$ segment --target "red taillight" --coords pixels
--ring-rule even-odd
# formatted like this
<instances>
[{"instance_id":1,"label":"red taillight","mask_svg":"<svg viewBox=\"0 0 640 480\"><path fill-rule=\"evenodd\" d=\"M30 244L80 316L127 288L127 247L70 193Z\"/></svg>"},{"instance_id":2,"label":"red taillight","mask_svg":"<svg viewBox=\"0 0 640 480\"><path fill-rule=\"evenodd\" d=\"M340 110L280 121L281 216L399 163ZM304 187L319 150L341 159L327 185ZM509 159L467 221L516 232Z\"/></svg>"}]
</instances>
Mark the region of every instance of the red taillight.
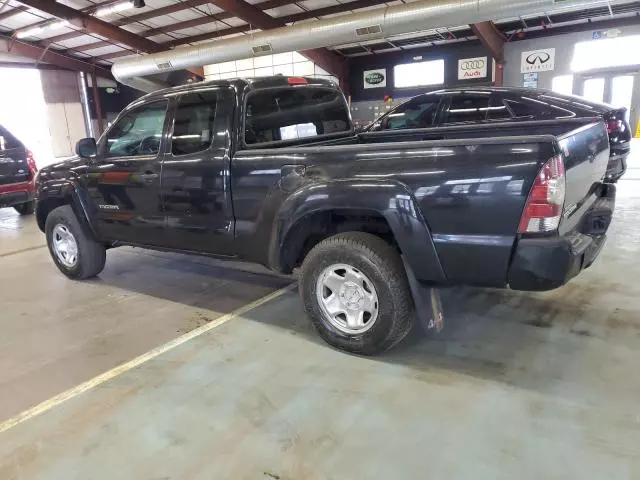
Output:
<instances>
[{"instance_id":1,"label":"red taillight","mask_svg":"<svg viewBox=\"0 0 640 480\"><path fill-rule=\"evenodd\" d=\"M34 157L33 153L29 150L27 148L26 153L26 158L29 171L32 177L37 173L37 166Z\"/></svg>"},{"instance_id":2,"label":"red taillight","mask_svg":"<svg viewBox=\"0 0 640 480\"><path fill-rule=\"evenodd\" d=\"M607 129L609 134L611 134L619 131L623 129L623 124L622 120L608 120L607 125Z\"/></svg>"},{"instance_id":3,"label":"red taillight","mask_svg":"<svg viewBox=\"0 0 640 480\"><path fill-rule=\"evenodd\" d=\"M558 228L562 214L565 197L565 170L562 156L558 155L549 160L541 169L535 180L525 206L518 230L519 233L540 233L553 231Z\"/></svg>"},{"instance_id":4,"label":"red taillight","mask_svg":"<svg viewBox=\"0 0 640 480\"><path fill-rule=\"evenodd\" d=\"M288 83L291 85L295 85L308 84L308 80L302 77L288 77Z\"/></svg>"}]
</instances>

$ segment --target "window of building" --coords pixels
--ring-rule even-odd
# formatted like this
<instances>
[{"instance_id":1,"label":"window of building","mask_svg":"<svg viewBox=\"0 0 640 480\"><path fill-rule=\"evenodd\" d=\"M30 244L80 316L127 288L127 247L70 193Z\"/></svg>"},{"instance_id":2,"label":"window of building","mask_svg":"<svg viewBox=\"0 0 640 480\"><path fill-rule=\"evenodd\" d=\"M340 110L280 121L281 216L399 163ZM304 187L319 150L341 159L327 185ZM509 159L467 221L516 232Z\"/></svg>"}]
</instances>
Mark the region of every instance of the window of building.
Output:
<instances>
[{"instance_id":1,"label":"window of building","mask_svg":"<svg viewBox=\"0 0 640 480\"><path fill-rule=\"evenodd\" d=\"M553 78L552 83L552 89L555 93L567 95L571 95L573 92L573 83L574 79L573 75L561 75Z\"/></svg>"},{"instance_id":2,"label":"window of building","mask_svg":"<svg viewBox=\"0 0 640 480\"><path fill-rule=\"evenodd\" d=\"M173 155L184 155L196 153L208 149L212 142L216 105L217 94L213 91L186 94L180 98L175 117L171 151Z\"/></svg>"},{"instance_id":3,"label":"window of building","mask_svg":"<svg viewBox=\"0 0 640 480\"><path fill-rule=\"evenodd\" d=\"M109 131L106 138L106 155L110 157L119 157L149 155L157 155L160 147L167 106L167 102L163 101L146 105L131 111L119 120Z\"/></svg>"},{"instance_id":4,"label":"window of building","mask_svg":"<svg viewBox=\"0 0 640 480\"><path fill-rule=\"evenodd\" d=\"M486 120L489 109L489 103L490 95L475 95L462 94L452 96L448 107L444 112L443 123L474 123Z\"/></svg>"},{"instance_id":5,"label":"window of building","mask_svg":"<svg viewBox=\"0 0 640 480\"><path fill-rule=\"evenodd\" d=\"M351 131L348 109L343 97L338 91L320 87L306 87L273 89L256 92L250 95L247 101L245 127L245 141L247 145L269 144L269 143L330 135Z\"/></svg>"},{"instance_id":6,"label":"window of building","mask_svg":"<svg viewBox=\"0 0 640 480\"><path fill-rule=\"evenodd\" d=\"M640 65L640 35L594 40L577 43L574 48L574 54L571 66L574 72L580 72L595 69L611 68L615 67L626 66Z\"/></svg>"},{"instance_id":7,"label":"window of building","mask_svg":"<svg viewBox=\"0 0 640 480\"><path fill-rule=\"evenodd\" d=\"M434 120L440 101L440 97L430 96L422 96L413 99L401 105L391 113L382 121L382 130L391 130L417 128L425 128L433 126Z\"/></svg>"},{"instance_id":8,"label":"window of building","mask_svg":"<svg viewBox=\"0 0 640 480\"><path fill-rule=\"evenodd\" d=\"M394 68L394 84L395 88L404 88L444 84L444 60L427 61L396 65Z\"/></svg>"}]
</instances>

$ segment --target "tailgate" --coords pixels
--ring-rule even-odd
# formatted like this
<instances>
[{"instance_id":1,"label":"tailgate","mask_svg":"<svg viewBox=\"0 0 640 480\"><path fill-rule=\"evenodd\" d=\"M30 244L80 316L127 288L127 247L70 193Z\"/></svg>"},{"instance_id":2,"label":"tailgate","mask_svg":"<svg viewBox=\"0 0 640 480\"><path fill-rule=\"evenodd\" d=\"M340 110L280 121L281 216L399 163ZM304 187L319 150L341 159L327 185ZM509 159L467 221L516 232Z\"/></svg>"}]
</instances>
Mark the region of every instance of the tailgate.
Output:
<instances>
[{"instance_id":1,"label":"tailgate","mask_svg":"<svg viewBox=\"0 0 640 480\"><path fill-rule=\"evenodd\" d=\"M30 175L27 161L25 148L20 147L18 148L12 148L4 150L0 150L0 185L4 185L21 182L28 181Z\"/></svg>"},{"instance_id":2,"label":"tailgate","mask_svg":"<svg viewBox=\"0 0 640 480\"><path fill-rule=\"evenodd\" d=\"M584 216L593 206L602 193L602 181L605 175L609 158L609 142L607 129L603 122L590 124L559 137L558 142L564 157L566 176L566 194L562 220L559 229L561 235L571 231L578 227Z\"/></svg>"}]
</instances>

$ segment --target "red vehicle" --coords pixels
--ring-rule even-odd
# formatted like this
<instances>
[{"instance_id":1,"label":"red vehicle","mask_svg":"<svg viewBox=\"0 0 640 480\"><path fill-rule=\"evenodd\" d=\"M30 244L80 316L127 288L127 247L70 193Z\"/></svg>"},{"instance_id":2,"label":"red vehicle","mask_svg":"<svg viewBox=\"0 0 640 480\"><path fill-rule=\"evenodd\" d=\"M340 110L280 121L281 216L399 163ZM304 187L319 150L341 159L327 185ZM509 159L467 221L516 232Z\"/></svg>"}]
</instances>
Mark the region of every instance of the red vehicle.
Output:
<instances>
[{"instance_id":1,"label":"red vehicle","mask_svg":"<svg viewBox=\"0 0 640 480\"><path fill-rule=\"evenodd\" d=\"M6 129L0 125L0 207L14 207L16 211L22 215L33 214L35 205L34 197L37 168L32 152L26 148L24 144L14 136Z\"/></svg>"}]
</instances>

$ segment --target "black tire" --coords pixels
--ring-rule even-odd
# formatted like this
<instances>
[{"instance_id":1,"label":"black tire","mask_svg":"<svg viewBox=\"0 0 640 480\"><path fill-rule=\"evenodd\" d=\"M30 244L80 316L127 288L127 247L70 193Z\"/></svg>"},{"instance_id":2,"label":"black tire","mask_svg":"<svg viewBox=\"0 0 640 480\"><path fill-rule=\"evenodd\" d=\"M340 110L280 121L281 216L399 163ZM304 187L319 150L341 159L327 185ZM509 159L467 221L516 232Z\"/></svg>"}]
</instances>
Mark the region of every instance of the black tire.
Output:
<instances>
[{"instance_id":1,"label":"black tire","mask_svg":"<svg viewBox=\"0 0 640 480\"><path fill-rule=\"evenodd\" d=\"M35 203L34 201L30 201L21 204L15 205L14 208L20 215L30 215L34 213L35 209Z\"/></svg>"},{"instance_id":2,"label":"black tire","mask_svg":"<svg viewBox=\"0 0 640 480\"><path fill-rule=\"evenodd\" d=\"M65 205L56 208L50 212L46 219L45 226L45 230L47 242L51 256L59 270L68 277L74 279L85 279L93 277L99 274L104 269L106 258L106 251L104 246L96 241L93 237L85 233L70 205ZM75 239L78 252L76 264L72 267L64 265L58 257L54 250L53 243L53 229L60 224L65 226L71 233Z\"/></svg>"},{"instance_id":3,"label":"black tire","mask_svg":"<svg viewBox=\"0 0 640 480\"><path fill-rule=\"evenodd\" d=\"M307 255L302 265L299 286L299 292L306 311L310 317L313 325L323 339L332 346L348 352L364 355L374 355L390 349L402 340L410 330L414 321L414 307L409 285L401 257L395 248L380 238L370 234L359 232L347 232L330 237L316 245ZM363 333L354 335L343 332L334 326L324 314L316 293L317 282L324 269L335 264L346 264L356 268L370 280L377 293L378 299L378 316L371 328Z\"/></svg>"}]
</instances>

